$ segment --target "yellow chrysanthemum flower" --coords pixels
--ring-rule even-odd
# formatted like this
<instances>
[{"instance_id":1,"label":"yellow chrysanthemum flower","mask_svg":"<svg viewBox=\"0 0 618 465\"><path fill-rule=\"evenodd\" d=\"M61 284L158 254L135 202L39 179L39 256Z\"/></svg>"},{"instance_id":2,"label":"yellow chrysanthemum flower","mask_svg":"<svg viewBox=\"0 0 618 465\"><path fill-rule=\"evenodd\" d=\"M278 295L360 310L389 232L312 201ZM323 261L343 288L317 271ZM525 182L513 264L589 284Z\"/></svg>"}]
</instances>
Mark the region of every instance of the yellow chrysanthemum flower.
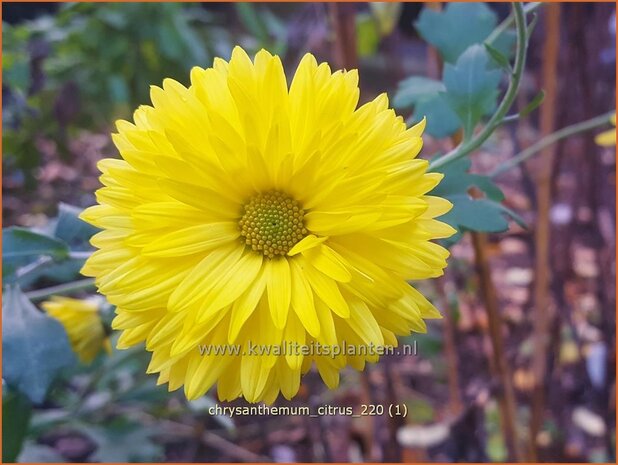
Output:
<instances>
[{"instance_id":1,"label":"yellow chrysanthemum flower","mask_svg":"<svg viewBox=\"0 0 618 465\"><path fill-rule=\"evenodd\" d=\"M611 124L614 126L614 129L602 132L595 137L595 141L598 145L607 147L616 146L616 115L615 113L610 119Z\"/></svg>"},{"instance_id":2,"label":"yellow chrysanthemum flower","mask_svg":"<svg viewBox=\"0 0 618 465\"><path fill-rule=\"evenodd\" d=\"M91 299L82 300L58 296L54 296L49 300L44 302L40 305L49 315L56 319L64 326L73 350L81 361L86 364L91 363L104 347L106 351L111 352L111 346L100 317L98 303Z\"/></svg>"},{"instance_id":3,"label":"yellow chrysanthemum flower","mask_svg":"<svg viewBox=\"0 0 618 465\"><path fill-rule=\"evenodd\" d=\"M151 90L152 106L142 106L134 113L134 124L119 120L113 139L124 160L106 159L99 162L104 187L96 192L99 205L88 208L81 217L104 230L91 239L98 249L87 262L82 273L95 277L99 289L118 309L113 328L123 330L117 347L125 348L144 341L153 355L148 369L172 390L183 386L189 400L201 396L216 383L220 400L274 401L280 391L288 400L298 392L301 375L315 363L324 382L333 389L338 383L340 370L348 364L359 370L378 355L330 355L312 349L317 343L332 348L346 345L396 345L396 336L426 329L422 318L440 318L440 314L407 280L440 276L449 252L429 240L451 236L453 228L433 219L452 208L447 200L426 195L441 180L442 174L426 173L428 162L415 158L421 148L424 122L410 128L389 108L386 94L358 108L358 74L354 71L332 73L326 62L319 65L310 53L303 58L288 89L280 58L261 50L253 62L241 48L236 47L229 62L216 58L212 69L193 68L189 89L170 79ZM302 349L256 354L250 346L272 347L298 346ZM234 355L235 346L244 350Z\"/></svg>"}]
</instances>

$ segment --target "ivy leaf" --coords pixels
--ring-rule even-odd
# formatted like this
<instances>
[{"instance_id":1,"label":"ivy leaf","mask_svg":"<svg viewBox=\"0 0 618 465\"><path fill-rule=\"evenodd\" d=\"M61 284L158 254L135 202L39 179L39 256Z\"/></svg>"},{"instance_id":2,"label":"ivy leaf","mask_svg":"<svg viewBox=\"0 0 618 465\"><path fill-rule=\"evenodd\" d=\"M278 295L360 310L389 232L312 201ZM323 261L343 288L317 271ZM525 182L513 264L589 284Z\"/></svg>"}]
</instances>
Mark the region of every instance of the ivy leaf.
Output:
<instances>
[{"instance_id":1,"label":"ivy leaf","mask_svg":"<svg viewBox=\"0 0 618 465\"><path fill-rule=\"evenodd\" d=\"M49 256L57 260L61 260L67 258L69 254L69 249L66 243L60 240L41 234L35 232L25 228L15 227L9 227L2 230L2 249L3 275L6 279L12 277L17 269L34 261L42 256Z\"/></svg>"},{"instance_id":2,"label":"ivy leaf","mask_svg":"<svg viewBox=\"0 0 618 465\"><path fill-rule=\"evenodd\" d=\"M485 3L462 3L458 2L448 4L442 12L429 8L423 9L415 26L420 35L429 43L437 48L445 62L454 63L458 58L470 45L482 43L489 35L495 27L497 22L496 16Z\"/></svg>"},{"instance_id":3,"label":"ivy leaf","mask_svg":"<svg viewBox=\"0 0 618 465\"><path fill-rule=\"evenodd\" d=\"M2 463L9 463L14 462L20 453L27 432L32 410L31 404L27 398L21 394L7 389L3 388L2 403Z\"/></svg>"},{"instance_id":4,"label":"ivy leaf","mask_svg":"<svg viewBox=\"0 0 618 465\"><path fill-rule=\"evenodd\" d=\"M457 229L458 233L445 241L446 245L452 245L460 239L463 232L467 230L493 233L508 230L508 218L514 219L521 224L521 219L507 208L500 203L504 200L504 195L498 186L488 177L483 175L468 173L470 166L470 159L464 158L435 171L444 173L444 177L440 184L433 189L430 194L448 199L453 203L453 208L447 213L440 217L440 221L445 222ZM469 195L469 190L474 187L478 189L486 196L483 198L474 198Z\"/></svg>"},{"instance_id":5,"label":"ivy leaf","mask_svg":"<svg viewBox=\"0 0 618 465\"><path fill-rule=\"evenodd\" d=\"M476 44L471 46L460 56L455 65L445 64L443 80L447 91L446 96L448 102L460 118L463 124L465 134L470 135L482 116L492 112L495 106L501 74L499 70L488 70L489 57L484 46Z\"/></svg>"},{"instance_id":6,"label":"ivy leaf","mask_svg":"<svg viewBox=\"0 0 618 465\"><path fill-rule=\"evenodd\" d=\"M393 101L393 106L398 109L403 109L414 106L414 114L408 122L411 124L420 121L423 117L427 117L426 133L437 138L447 137L457 131L461 126L461 121L445 99L445 85L440 81L418 76L412 76L400 82Z\"/></svg>"},{"instance_id":7,"label":"ivy leaf","mask_svg":"<svg viewBox=\"0 0 618 465\"><path fill-rule=\"evenodd\" d=\"M49 386L60 370L75 363L76 359L63 326L56 320L39 311L22 292L17 285L9 285L5 289L2 307L2 321L3 377L8 385L23 393L35 404L41 403L45 397Z\"/></svg>"}]
</instances>

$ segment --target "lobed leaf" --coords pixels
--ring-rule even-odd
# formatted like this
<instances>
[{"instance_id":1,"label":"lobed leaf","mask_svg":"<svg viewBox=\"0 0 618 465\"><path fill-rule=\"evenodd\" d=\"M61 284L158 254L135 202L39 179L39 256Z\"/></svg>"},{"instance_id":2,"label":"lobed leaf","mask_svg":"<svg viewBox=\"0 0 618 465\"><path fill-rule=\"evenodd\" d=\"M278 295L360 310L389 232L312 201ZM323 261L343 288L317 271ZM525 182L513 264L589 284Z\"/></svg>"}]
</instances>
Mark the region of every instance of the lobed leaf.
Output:
<instances>
[{"instance_id":1,"label":"lobed leaf","mask_svg":"<svg viewBox=\"0 0 618 465\"><path fill-rule=\"evenodd\" d=\"M440 217L440 221L446 222L459 232L444 242L448 245L452 245L460 239L463 232L467 230L493 233L508 230L508 218L513 219L525 228L525 224L519 216L500 203L504 200L504 195L498 186L487 176L469 173L470 159L464 158L445 166L437 171L442 172L444 177L440 184L433 189L430 194L448 199L453 203L453 208L447 213ZM477 188L484 194L485 198L474 198L469 194L470 188Z\"/></svg>"},{"instance_id":2,"label":"lobed leaf","mask_svg":"<svg viewBox=\"0 0 618 465\"><path fill-rule=\"evenodd\" d=\"M455 132L462 126L458 116L451 108L445 98L446 88L441 81L419 76L412 76L400 82L393 100L393 106L398 109L404 109L414 106L414 113L409 123L416 123L426 116L427 120L426 133L437 138L447 137Z\"/></svg>"},{"instance_id":3,"label":"lobed leaf","mask_svg":"<svg viewBox=\"0 0 618 465\"><path fill-rule=\"evenodd\" d=\"M424 40L437 48L444 61L454 63L463 52L472 44L478 44L484 41L496 26L497 20L495 13L484 3L458 3L448 3L443 11L439 11L429 8L424 8L415 24L417 30Z\"/></svg>"},{"instance_id":4,"label":"lobed leaf","mask_svg":"<svg viewBox=\"0 0 618 465\"><path fill-rule=\"evenodd\" d=\"M501 77L501 71L488 69L489 59L487 51L482 45L472 45L459 57L455 65L449 64L445 65L443 80L446 88L446 97L449 104L462 121L465 135L470 135L481 117L492 112L495 107L499 84Z\"/></svg>"},{"instance_id":5,"label":"lobed leaf","mask_svg":"<svg viewBox=\"0 0 618 465\"><path fill-rule=\"evenodd\" d=\"M7 384L24 394L35 404L41 403L45 398L48 388L57 375L59 371L74 364L76 359L71 347L66 333L61 323L38 310L22 292L17 285L10 285L5 288L2 307L2 337L3 377Z\"/></svg>"},{"instance_id":6,"label":"lobed leaf","mask_svg":"<svg viewBox=\"0 0 618 465\"><path fill-rule=\"evenodd\" d=\"M33 262L42 256L49 256L56 260L61 260L67 258L69 254L69 249L66 243L58 239L41 234L25 228L17 227L9 227L2 230L2 253L3 277L8 278L12 277L18 268L27 264Z\"/></svg>"}]
</instances>

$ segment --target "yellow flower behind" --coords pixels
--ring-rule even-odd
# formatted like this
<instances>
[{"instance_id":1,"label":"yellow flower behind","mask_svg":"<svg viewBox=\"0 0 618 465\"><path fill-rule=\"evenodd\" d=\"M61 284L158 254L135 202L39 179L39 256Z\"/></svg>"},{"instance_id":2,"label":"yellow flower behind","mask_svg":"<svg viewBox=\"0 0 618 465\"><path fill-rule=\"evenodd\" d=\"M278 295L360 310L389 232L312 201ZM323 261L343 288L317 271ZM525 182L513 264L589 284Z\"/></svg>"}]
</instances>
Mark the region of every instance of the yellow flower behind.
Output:
<instances>
[{"instance_id":1,"label":"yellow flower behind","mask_svg":"<svg viewBox=\"0 0 618 465\"><path fill-rule=\"evenodd\" d=\"M111 346L100 317L98 303L93 300L83 300L57 296L53 296L51 300L43 302L41 306L49 315L56 319L64 326L73 349L82 363L91 363L104 347L106 351L111 352Z\"/></svg>"},{"instance_id":2,"label":"yellow flower behind","mask_svg":"<svg viewBox=\"0 0 618 465\"><path fill-rule=\"evenodd\" d=\"M610 130L605 131L599 134L595 137L595 141L598 145L608 147L616 145L616 113L609 119L614 128Z\"/></svg>"},{"instance_id":3,"label":"yellow flower behind","mask_svg":"<svg viewBox=\"0 0 618 465\"><path fill-rule=\"evenodd\" d=\"M231 400L242 396L250 402L273 402L280 392L289 400L298 392L301 376L315 364L324 382L331 388L338 386L340 370L348 365L360 370L379 357L374 353L329 355L308 349L319 344L330 347L397 345L396 336L426 330L423 319L440 317L439 311L406 281L441 276L449 252L430 240L449 237L455 230L434 218L451 209L449 201L427 195L440 181L442 174L426 172L429 162L415 158L421 149L424 121L409 129L389 107L385 93L359 107L358 73L354 70L332 72L326 63L318 64L310 53L304 56L288 88L281 60L262 49L253 61L237 46L229 62L216 58L212 69L193 68L189 89L170 79L151 89L152 106L141 106L134 114L134 122L119 121L113 139L123 159L100 160L102 188L96 192L98 205L86 209L81 218L105 230L93 236L92 243L97 249L81 271L96 278L98 288L118 310L112 327L123 331L117 347L126 348L144 341L152 356L147 372L159 374L159 383L168 383L171 391L183 386L188 399L196 399L216 384L220 400ZM284 356L272 348L296 345L307 350L288 350ZM251 345L262 346L261 354L251 350Z\"/></svg>"}]
</instances>

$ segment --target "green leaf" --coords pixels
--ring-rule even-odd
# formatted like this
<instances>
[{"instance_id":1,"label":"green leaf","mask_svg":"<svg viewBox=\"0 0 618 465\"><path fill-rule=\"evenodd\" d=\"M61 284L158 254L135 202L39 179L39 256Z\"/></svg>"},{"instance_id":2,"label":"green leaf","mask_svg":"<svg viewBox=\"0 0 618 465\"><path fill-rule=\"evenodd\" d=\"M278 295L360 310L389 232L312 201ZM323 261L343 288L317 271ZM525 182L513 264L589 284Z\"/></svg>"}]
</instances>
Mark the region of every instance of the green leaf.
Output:
<instances>
[{"instance_id":1,"label":"green leaf","mask_svg":"<svg viewBox=\"0 0 618 465\"><path fill-rule=\"evenodd\" d=\"M89 242L91 237L101 230L87 223L79 218L82 209L65 203L59 203L58 215L53 232L54 237L63 241L68 244L71 250L81 250L79 251L93 249Z\"/></svg>"},{"instance_id":2,"label":"green leaf","mask_svg":"<svg viewBox=\"0 0 618 465\"><path fill-rule=\"evenodd\" d=\"M439 93L427 98L421 100L416 106L413 117L413 121L418 122L425 116L427 120L425 132L429 135L438 138L448 137L457 131L461 126L461 122L458 116L453 110L448 103L444 93Z\"/></svg>"},{"instance_id":3,"label":"green leaf","mask_svg":"<svg viewBox=\"0 0 618 465\"><path fill-rule=\"evenodd\" d=\"M45 398L48 388L60 370L75 363L76 359L71 347L66 333L61 323L38 310L28 299L16 285L9 285L5 289L2 307L2 319L3 377L10 386L23 393L35 404L41 403Z\"/></svg>"},{"instance_id":4,"label":"green leaf","mask_svg":"<svg viewBox=\"0 0 618 465\"><path fill-rule=\"evenodd\" d=\"M501 75L500 71L488 69L489 57L483 45L472 45L460 56L455 65L445 64L443 80L447 91L447 100L462 121L465 134L470 135L482 116L494 110Z\"/></svg>"},{"instance_id":5,"label":"green leaf","mask_svg":"<svg viewBox=\"0 0 618 465\"><path fill-rule=\"evenodd\" d=\"M485 3L457 3L448 3L443 11L438 11L425 7L415 25L418 32L426 41L438 49L445 62L453 63L471 44L478 44L484 41L496 26L497 17Z\"/></svg>"},{"instance_id":6,"label":"green leaf","mask_svg":"<svg viewBox=\"0 0 618 465\"><path fill-rule=\"evenodd\" d=\"M541 90L533 99L531 102L526 105L526 106L519 114L520 117L523 118L527 116L541 105L544 100L545 96L545 91Z\"/></svg>"},{"instance_id":7,"label":"green leaf","mask_svg":"<svg viewBox=\"0 0 618 465\"><path fill-rule=\"evenodd\" d=\"M15 227L3 228L2 236L3 273L4 277L11 277L18 268L34 261L42 256L49 256L57 260L61 260L68 257L69 251L67 244L60 240L41 234L37 233L25 228Z\"/></svg>"},{"instance_id":8,"label":"green leaf","mask_svg":"<svg viewBox=\"0 0 618 465\"><path fill-rule=\"evenodd\" d=\"M489 44L484 43L485 48L491 57L496 63L500 68L506 69L510 69L510 63L507 57L499 50Z\"/></svg>"},{"instance_id":9,"label":"green leaf","mask_svg":"<svg viewBox=\"0 0 618 465\"><path fill-rule=\"evenodd\" d=\"M453 203L453 208L447 213L440 217L440 221L446 222L457 230L458 234L446 240L445 245L452 245L460 239L463 232L467 230L482 232L501 232L508 229L508 217L512 218L519 222L524 220L500 203L504 200L504 195L498 186L487 176L469 173L470 161L467 157L435 170L444 174L443 180L429 194L445 198ZM483 198L472 198L468 191L474 187L478 189L486 196Z\"/></svg>"},{"instance_id":10,"label":"green leaf","mask_svg":"<svg viewBox=\"0 0 618 465\"><path fill-rule=\"evenodd\" d=\"M420 102L421 100L426 99L446 90L444 84L440 81L420 76L413 76L399 82L397 91L392 102L394 108L399 109L408 108Z\"/></svg>"},{"instance_id":11,"label":"green leaf","mask_svg":"<svg viewBox=\"0 0 618 465\"><path fill-rule=\"evenodd\" d=\"M97 426L79 425L81 431L83 431L97 444L97 448L90 458L92 461L121 463L134 462L155 462L163 459L163 450L161 445L154 442L153 437L158 431L153 428L148 428L125 419L118 418L107 423L105 428Z\"/></svg>"},{"instance_id":12,"label":"green leaf","mask_svg":"<svg viewBox=\"0 0 618 465\"><path fill-rule=\"evenodd\" d=\"M461 126L461 122L446 100L444 91L446 90L444 84L440 81L419 76L412 76L400 82L393 100L393 107L403 109L415 106L413 117L407 122L411 124L420 121L423 117L427 117L426 133L437 138L447 137L457 131Z\"/></svg>"},{"instance_id":13,"label":"green leaf","mask_svg":"<svg viewBox=\"0 0 618 465\"><path fill-rule=\"evenodd\" d=\"M6 393L3 387L2 404L2 463L15 462L21 450L27 432L32 410L31 404L27 398L19 393L9 390Z\"/></svg>"},{"instance_id":14,"label":"green leaf","mask_svg":"<svg viewBox=\"0 0 618 465\"><path fill-rule=\"evenodd\" d=\"M465 193L448 196L448 198L454 205L452 210L440 218L440 220L448 223L460 230L465 229L480 232L501 232L508 229L508 222L501 213L501 210L497 207L495 203L485 199L474 199Z\"/></svg>"},{"instance_id":15,"label":"green leaf","mask_svg":"<svg viewBox=\"0 0 618 465\"><path fill-rule=\"evenodd\" d=\"M516 39L516 34L513 29L506 30L497 37L491 45L496 50L508 59L512 57L514 53L515 49Z\"/></svg>"}]
</instances>

